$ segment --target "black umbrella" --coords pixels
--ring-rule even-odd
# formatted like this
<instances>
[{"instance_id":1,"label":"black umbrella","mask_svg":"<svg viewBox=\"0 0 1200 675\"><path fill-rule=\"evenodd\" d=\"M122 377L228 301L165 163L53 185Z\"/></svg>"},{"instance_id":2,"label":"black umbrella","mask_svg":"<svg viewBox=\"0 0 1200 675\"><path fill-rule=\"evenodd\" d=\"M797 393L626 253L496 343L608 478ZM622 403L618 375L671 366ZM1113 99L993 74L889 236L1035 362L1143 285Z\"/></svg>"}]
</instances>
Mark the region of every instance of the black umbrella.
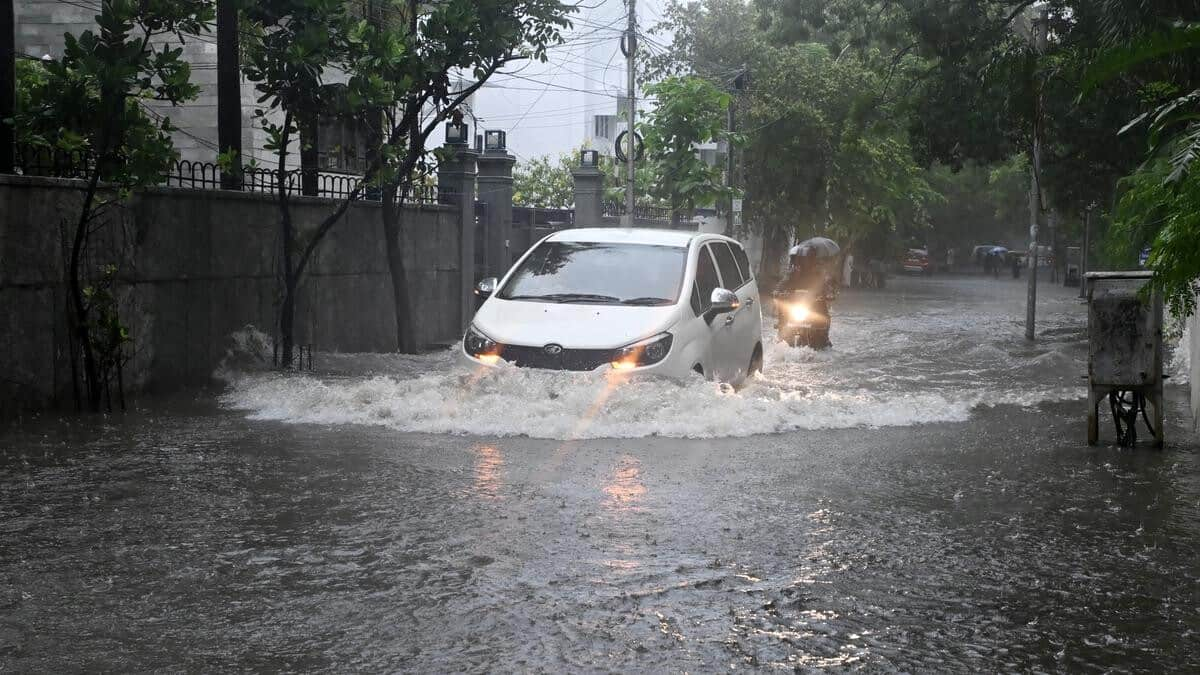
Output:
<instances>
[{"instance_id":1,"label":"black umbrella","mask_svg":"<svg viewBox=\"0 0 1200 675\"><path fill-rule=\"evenodd\" d=\"M811 255L820 258L824 258L835 257L840 254L840 248L837 243L830 239L823 237L814 237L799 243L790 250L789 255L794 256L802 254L805 251L812 251Z\"/></svg>"}]
</instances>

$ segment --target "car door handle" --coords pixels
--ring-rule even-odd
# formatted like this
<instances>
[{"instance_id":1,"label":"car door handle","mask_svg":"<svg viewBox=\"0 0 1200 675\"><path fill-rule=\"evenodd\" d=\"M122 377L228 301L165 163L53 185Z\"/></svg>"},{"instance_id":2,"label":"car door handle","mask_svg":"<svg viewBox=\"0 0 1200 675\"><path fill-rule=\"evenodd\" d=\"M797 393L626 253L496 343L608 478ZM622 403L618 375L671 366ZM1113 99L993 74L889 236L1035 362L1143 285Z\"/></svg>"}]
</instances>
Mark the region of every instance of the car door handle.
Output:
<instances>
[{"instance_id":1,"label":"car door handle","mask_svg":"<svg viewBox=\"0 0 1200 675\"><path fill-rule=\"evenodd\" d=\"M748 307L752 307L755 303L755 299L753 297L749 298L744 302L744 306Z\"/></svg>"},{"instance_id":2,"label":"car door handle","mask_svg":"<svg viewBox=\"0 0 1200 675\"><path fill-rule=\"evenodd\" d=\"M725 319L724 324L726 326L730 326L734 323L735 319L732 315L727 315Z\"/></svg>"}]
</instances>

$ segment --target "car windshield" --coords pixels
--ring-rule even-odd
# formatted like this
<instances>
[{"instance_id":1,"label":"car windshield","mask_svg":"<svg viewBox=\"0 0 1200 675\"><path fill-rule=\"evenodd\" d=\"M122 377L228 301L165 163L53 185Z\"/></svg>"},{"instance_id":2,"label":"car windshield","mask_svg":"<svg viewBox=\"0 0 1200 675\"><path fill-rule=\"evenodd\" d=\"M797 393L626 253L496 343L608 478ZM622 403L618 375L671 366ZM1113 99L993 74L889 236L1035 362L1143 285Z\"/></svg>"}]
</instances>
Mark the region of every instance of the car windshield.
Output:
<instances>
[{"instance_id":1,"label":"car windshield","mask_svg":"<svg viewBox=\"0 0 1200 675\"><path fill-rule=\"evenodd\" d=\"M687 253L684 247L600 242L567 242L549 241L543 243L524 260L498 295L501 299L568 303L573 304L622 304L638 306L672 305L678 300Z\"/></svg>"}]
</instances>

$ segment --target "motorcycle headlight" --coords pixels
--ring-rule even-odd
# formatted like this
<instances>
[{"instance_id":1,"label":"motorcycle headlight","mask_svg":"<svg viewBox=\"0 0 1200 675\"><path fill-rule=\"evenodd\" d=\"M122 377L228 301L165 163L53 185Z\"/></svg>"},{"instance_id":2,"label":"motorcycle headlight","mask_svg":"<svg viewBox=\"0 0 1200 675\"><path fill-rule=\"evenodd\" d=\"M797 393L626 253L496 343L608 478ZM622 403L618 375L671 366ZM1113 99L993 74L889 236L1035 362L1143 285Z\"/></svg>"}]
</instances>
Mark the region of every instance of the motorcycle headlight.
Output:
<instances>
[{"instance_id":1,"label":"motorcycle headlight","mask_svg":"<svg viewBox=\"0 0 1200 675\"><path fill-rule=\"evenodd\" d=\"M472 325L465 334L463 343L466 353L482 360L488 360L484 357L490 357L493 361L499 358L500 345L485 335Z\"/></svg>"},{"instance_id":2,"label":"motorcycle headlight","mask_svg":"<svg viewBox=\"0 0 1200 675\"><path fill-rule=\"evenodd\" d=\"M791 321L798 322L802 322L809 318L811 312L807 305L794 304L787 307L788 315Z\"/></svg>"},{"instance_id":3,"label":"motorcycle headlight","mask_svg":"<svg viewBox=\"0 0 1200 675\"><path fill-rule=\"evenodd\" d=\"M673 338L670 333L663 333L616 350L612 358L611 365L615 370L626 370L655 364L662 361L669 353Z\"/></svg>"}]
</instances>

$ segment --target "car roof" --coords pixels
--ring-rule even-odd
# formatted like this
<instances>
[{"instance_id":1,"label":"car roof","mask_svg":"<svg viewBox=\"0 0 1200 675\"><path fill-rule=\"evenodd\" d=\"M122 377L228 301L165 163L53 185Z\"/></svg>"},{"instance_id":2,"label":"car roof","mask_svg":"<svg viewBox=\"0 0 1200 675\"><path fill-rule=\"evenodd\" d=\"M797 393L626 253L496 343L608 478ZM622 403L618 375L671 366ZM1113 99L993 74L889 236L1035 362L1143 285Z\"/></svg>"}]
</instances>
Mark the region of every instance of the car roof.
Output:
<instances>
[{"instance_id":1,"label":"car roof","mask_svg":"<svg viewBox=\"0 0 1200 675\"><path fill-rule=\"evenodd\" d=\"M724 236L677 230L642 228L573 228L559 231L549 236L548 241L570 242L621 243L687 247L695 238L730 240Z\"/></svg>"}]
</instances>

